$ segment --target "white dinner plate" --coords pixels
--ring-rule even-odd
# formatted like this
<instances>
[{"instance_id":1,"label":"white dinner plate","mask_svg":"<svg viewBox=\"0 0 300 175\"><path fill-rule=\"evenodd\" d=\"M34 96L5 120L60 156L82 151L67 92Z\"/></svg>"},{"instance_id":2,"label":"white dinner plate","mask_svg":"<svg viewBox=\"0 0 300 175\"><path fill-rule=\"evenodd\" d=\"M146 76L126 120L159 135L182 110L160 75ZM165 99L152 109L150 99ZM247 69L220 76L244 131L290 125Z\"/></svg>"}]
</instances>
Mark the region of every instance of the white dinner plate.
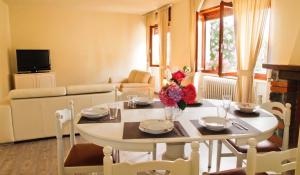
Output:
<instances>
[{"instance_id":1,"label":"white dinner plate","mask_svg":"<svg viewBox=\"0 0 300 175\"><path fill-rule=\"evenodd\" d=\"M145 120L141 122L140 121L139 129L144 132L152 134L161 134L169 132L173 130L174 126L173 122L168 120L163 120L152 119L148 120Z\"/></svg>"},{"instance_id":2,"label":"white dinner plate","mask_svg":"<svg viewBox=\"0 0 300 175\"><path fill-rule=\"evenodd\" d=\"M94 107L90 108L86 108L81 110L81 115L87 118L100 118L108 115L109 113L108 108L102 107Z\"/></svg>"},{"instance_id":3,"label":"white dinner plate","mask_svg":"<svg viewBox=\"0 0 300 175\"><path fill-rule=\"evenodd\" d=\"M206 128L213 131L221 131L232 126L232 122L229 120L224 118L212 116L207 116L209 117L204 117L200 119L199 118L199 123Z\"/></svg>"},{"instance_id":4,"label":"white dinner plate","mask_svg":"<svg viewBox=\"0 0 300 175\"><path fill-rule=\"evenodd\" d=\"M134 97L133 100L135 104L140 105L149 105L153 103L153 100L151 98L147 97Z\"/></svg>"}]
</instances>

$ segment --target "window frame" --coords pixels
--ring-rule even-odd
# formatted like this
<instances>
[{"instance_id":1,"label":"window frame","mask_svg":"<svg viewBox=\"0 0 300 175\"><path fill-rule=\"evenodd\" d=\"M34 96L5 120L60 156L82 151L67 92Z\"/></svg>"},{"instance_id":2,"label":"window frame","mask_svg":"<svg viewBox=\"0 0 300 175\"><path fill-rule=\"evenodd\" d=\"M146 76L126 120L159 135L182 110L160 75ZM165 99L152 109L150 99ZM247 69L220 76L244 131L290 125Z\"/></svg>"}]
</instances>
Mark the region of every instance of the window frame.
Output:
<instances>
[{"instance_id":1,"label":"window frame","mask_svg":"<svg viewBox=\"0 0 300 175\"><path fill-rule=\"evenodd\" d=\"M149 51L150 63L150 67L158 67L160 66L160 62L159 64L153 64L152 53L152 47L153 37L152 39L153 35L152 34L154 29L156 28L158 31L158 24L155 24L150 26L150 30L149 34L150 32L149 45ZM172 10L171 6L169 7L168 8L168 30L170 33L171 29L170 29L171 27L172 11ZM157 16L157 11L156 14Z\"/></svg>"},{"instance_id":2,"label":"window frame","mask_svg":"<svg viewBox=\"0 0 300 175\"><path fill-rule=\"evenodd\" d=\"M159 64L153 64L152 52L153 48L152 47L153 37L152 32L153 34L153 30L156 30L154 29L158 30L158 25L156 24L151 26L150 27L150 33L149 46L149 50L150 54L149 52L150 58L150 67L159 67Z\"/></svg>"},{"instance_id":3,"label":"window frame","mask_svg":"<svg viewBox=\"0 0 300 175\"><path fill-rule=\"evenodd\" d=\"M227 2L221 1L220 5L209 8L196 13L196 36L197 40L196 41L196 54L195 58L196 58L195 62L196 66L196 71L202 71L200 72L218 75L220 77L232 76L236 77L237 76L237 72L228 72L224 73L222 72L223 68L223 58L222 47L224 30L224 25L223 18L230 15L234 15L233 14L232 8L233 6L232 2ZM218 61L218 65L216 69L214 70L207 70L205 69L206 59L206 21L214 19L218 19L219 18L220 19L219 48L218 52L219 54ZM262 73L255 73L254 78L256 79L265 80L267 79L267 75ZM198 23L201 19L202 25L202 41L198 41L199 31L199 27ZM201 59L201 69L199 70L198 63L198 59ZM201 53L201 57L199 57L198 49L202 49ZM198 48L198 44L201 42L202 47Z\"/></svg>"}]
</instances>

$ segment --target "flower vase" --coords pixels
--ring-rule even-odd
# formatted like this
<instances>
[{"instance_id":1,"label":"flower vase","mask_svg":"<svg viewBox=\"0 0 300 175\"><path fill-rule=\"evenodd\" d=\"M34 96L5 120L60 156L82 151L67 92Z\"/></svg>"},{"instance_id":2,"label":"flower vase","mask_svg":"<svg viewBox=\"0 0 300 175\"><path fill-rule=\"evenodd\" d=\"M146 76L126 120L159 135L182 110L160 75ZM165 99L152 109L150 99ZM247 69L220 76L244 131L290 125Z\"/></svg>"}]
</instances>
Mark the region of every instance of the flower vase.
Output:
<instances>
[{"instance_id":1,"label":"flower vase","mask_svg":"<svg viewBox=\"0 0 300 175\"><path fill-rule=\"evenodd\" d=\"M165 107L164 109L165 115L165 119L167 120L174 121L179 117L182 115L183 112L184 111L177 107Z\"/></svg>"}]
</instances>

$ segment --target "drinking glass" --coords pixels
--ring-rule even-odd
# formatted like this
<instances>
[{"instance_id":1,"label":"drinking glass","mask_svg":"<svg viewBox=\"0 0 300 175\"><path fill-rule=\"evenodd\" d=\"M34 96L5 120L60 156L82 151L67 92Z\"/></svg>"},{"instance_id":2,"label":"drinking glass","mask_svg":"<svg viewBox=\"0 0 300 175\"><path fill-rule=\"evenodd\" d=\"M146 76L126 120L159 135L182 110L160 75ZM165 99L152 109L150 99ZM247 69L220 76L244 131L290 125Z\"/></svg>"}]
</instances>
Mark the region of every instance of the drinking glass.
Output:
<instances>
[{"instance_id":1,"label":"drinking glass","mask_svg":"<svg viewBox=\"0 0 300 175\"><path fill-rule=\"evenodd\" d=\"M109 105L108 103L109 115L109 116L111 120L119 118L118 117L119 110L120 108L118 103L110 103Z\"/></svg>"},{"instance_id":2,"label":"drinking glass","mask_svg":"<svg viewBox=\"0 0 300 175\"><path fill-rule=\"evenodd\" d=\"M227 118L227 113L229 112L231 103L232 96L230 95L223 95L222 97L222 101L223 107L225 111L225 118Z\"/></svg>"},{"instance_id":3,"label":"drinking glass","mask_svg":"<svg viewBox=\"0 0 300 175\"><path fill-rule=\"evenodd\" d=\"M173 121L173 107L165 107L164 110L165 115L165 119L168 120Z\"/></svg>"},{"instance_id":4,"label":"drinking glass","mask_svg":"<svg viewBox=\"0 0 300 175\"><path fill-rule=\"evenodd\" d=\"M134 99L138 96L136 95L129 95L127 96L128 102L128 107L131 108L136 108L136 103L135 105Z\"/></svg>"}]
</instances>

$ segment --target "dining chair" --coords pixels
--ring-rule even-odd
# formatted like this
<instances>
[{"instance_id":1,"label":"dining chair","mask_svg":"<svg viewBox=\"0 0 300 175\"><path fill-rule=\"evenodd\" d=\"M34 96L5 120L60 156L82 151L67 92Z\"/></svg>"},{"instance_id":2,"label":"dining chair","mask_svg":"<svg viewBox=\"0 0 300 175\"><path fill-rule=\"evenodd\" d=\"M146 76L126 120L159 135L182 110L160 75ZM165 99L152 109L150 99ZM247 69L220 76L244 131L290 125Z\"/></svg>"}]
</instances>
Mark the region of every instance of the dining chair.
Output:
<instances>
[{"instance_id":1,"label":"dining chair","mask_svg":"<svg viewBox=\"0 0 300 175\"><path fill-rule=\"evenodd\" d=\"M165 170L169 172L170 174L175 175L199 175L199 145L196 141L191 144L192 150L189 160L178 159L174 161L169 161L163 160L161 161L155 160L144 162L136 163L130 164L132 163L113 163L113 160L111 155L112 151L112 147L105 147L104 150L104 154L105 154L103 162L104 162L104 175L135 175L140 172L143 172L157 170Z\"/></svg>"},{"instance_id":2,"label":"dining chair","mask_svg":"<svg viewBox=\"0 0 300 175\"><path fill-rule=\"evenodd\" d=\"M291 112L291 104L287 103L284 106L282 103L276 102L268 102L263 104L262 103L261 107L274 115L278 117L278 119L283 121L279 121L278 129L283 129L283 134L282 141L279 136L275 136L275 135L270 138L269 139L258 142L257 147L257 152L262 152L279 151L288 149L289 137L289 131ZM224 140L220 140L218 141L217 152L217 165L216 170L219 171L220 169L221 157L227 157L236 156L237 160L236 167L242 167L243 160L246 158L247 150L249 147L249 145L243 145L241 146L236 143L236 140L228 139ZM222 153L222 142L231 152L232 153Z\"/></svg>"},{"instance_id":3,"label":"dining chair","mask_svg":"<svg viewBox=\"0 0 300 175\"><path fill-rule=\"evenodd\" d=\"M247 154L247 164L246 168L239 168L228 170L212 173L204 173L204 175L268 175L267 172L270 172L278 174L286 173L288 171L295 170L295 175L300 175L300 136L299 134L298 143L298 148L295 148L277 152L273 151L265 153L258 153L256 139L252 138L248 140L249 148Z\"/></svg>"},{"instance_id":4,"label":"dining chair","mask_svg":"<svg viewBox=\"0 0 300 175\"><path fill-rule=\"evenodd\" d=\"M103 158L104 156L103 151L103 147L98 146L94 144L88 143L81 143L76 144L75 134L74 127L74 112L73 101L70 101L70 107L66 109L57 110L55 114L57 119L57 150L58 170L58 174L61 175L79 173L87 173L98 172L102 171L103 167ZM65 158L64 153L66 152L64 149L63 135L65 129L69 129L70 135L70 148L67 152L67 156Z\"/></svg>"}]
</instances>

